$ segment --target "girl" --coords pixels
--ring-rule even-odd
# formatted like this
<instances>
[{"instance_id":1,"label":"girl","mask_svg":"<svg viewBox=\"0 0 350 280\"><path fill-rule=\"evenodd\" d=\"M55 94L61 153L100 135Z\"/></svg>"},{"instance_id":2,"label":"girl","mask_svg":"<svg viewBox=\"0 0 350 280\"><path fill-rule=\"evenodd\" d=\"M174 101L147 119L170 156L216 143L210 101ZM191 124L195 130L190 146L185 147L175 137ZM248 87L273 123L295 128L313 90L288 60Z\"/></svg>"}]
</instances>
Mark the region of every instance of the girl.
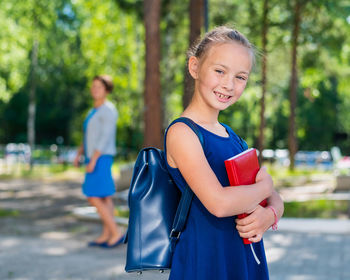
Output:
<instances>
[{"instance_id":1,"label":"girl","mask_svg":"<svg viewBox=\"0 0 350 280\"><path fill-rule=\"evenodd\" d=\"M100 236L93 241L89 242L88 246L100 246L106 248L113 248L121 244L123 239L121 232L114 219L114 205L111 197L115 192L115 187L111 171L114 156L116 152L115 142L116 128L116 123L118 115L116 108L111 102L107 101L107 95L112 91L113 87L112 79L106 75L94 76L91 88L91 95L94 101L94 106L90 111L84 122L84 142L80 147L74 162L74 165L78 166L80 157L84 153L87 165L86 170L85 180L83 184L83 191L91 205L96 207L98 213L103 223L103 230Z\"/></svg>"},{"instance_id":2,"label":"girl","mask_svg":"<svg viewBox=\"0 0 350 280\"><path fill-rule=\"evenodd\" d=\"M218 122L218 113L238 101L246 86L254 59L253 47L241 33L226 27L218 27L206 35L189 53L188 69L195 82L194 94L191 102L181 116L193 119L204 138L204 146L203 150L197 137L191 129L183 123L175 123L168 128L166 139L167 162L169 171L181 190L188 184L195 194L191 207L186 226L175 249L169 279L207 280L269 279L262 237L263 233L278 221L283 213L283 203L279 195L273 188L273 182L265 168L261 168L257 175L255 184L246 186L229 187L224 161L246 149L246 144L227 126ZM244 245L241 238L248 238L253 244L256 256L254 257L249 245ZM235 214L251 213L248 217L235 221ZM263 208L258 203L267 197L268 207ZM255 257L261 261L259 265Z\"/></svg>"}]
</instances>

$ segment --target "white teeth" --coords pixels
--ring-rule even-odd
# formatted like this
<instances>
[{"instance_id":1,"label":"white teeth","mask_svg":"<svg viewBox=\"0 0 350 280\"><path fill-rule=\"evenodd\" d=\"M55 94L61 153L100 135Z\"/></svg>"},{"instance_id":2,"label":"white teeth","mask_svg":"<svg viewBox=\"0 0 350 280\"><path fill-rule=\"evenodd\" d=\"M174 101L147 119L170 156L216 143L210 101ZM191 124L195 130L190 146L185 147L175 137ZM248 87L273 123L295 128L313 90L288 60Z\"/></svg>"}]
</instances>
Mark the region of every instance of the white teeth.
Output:
<instances>
[{"instance_id":1,"label":"white teeth","mask_svg":"<svg viewBox=\"0 0 350 280\"><path fill-rule=\"evenodd\" d=\"M224 95L217 92L214 93L220 98L225 99L227 99L231 96Z\"/></svg>"}]
</instances>

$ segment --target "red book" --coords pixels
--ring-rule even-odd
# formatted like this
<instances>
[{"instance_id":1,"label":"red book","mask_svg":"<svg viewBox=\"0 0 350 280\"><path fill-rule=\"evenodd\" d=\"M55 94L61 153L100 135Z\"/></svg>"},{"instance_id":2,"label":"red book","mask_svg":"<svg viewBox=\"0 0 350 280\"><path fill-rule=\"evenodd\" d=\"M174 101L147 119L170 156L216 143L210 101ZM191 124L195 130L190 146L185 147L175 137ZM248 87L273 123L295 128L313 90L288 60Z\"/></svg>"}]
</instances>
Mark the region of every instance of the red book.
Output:
<instances>
[{"instance_id":1,"label":"red book","mask_svg":"<svg viewBox=\"0 0 350 280\"><path fill-rule=\"evenodd\" d=\"M253 148L251 148L229 159L225 160L225 165L229 180L231 186L248 185L255 183L256 176L260 168L256 151L257 150ZM244 218L250 214L243 213L238 215L238 219ZM267 202L265 198L260 204L262 206L266 208ZM244 238L243 240L244 244L249 244L251 243L248 239Z\"/></svg>"}]
</instances>

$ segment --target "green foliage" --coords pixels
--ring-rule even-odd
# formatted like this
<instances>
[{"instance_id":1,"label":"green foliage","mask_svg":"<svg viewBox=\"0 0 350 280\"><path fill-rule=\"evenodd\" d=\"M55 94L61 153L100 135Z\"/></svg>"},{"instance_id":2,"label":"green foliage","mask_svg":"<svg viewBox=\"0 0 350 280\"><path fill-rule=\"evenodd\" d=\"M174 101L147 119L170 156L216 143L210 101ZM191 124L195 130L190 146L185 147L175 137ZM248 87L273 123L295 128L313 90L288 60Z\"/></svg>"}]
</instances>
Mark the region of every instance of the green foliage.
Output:
<instances>
[{"instance_id":1,"label":"green foliage","mask_svg":"<svg viewBox=\"0 0 350 280\"><path fill-rule=\"evenodd\" d=\"M120 207L115 207L115 211L114 212L115 216L119 217L128 218L129 218L129 209L125 209Z\"/></svg>"},{"instance_id":2,"label":"green foliage","mask_svg":"<svg viewBox=\"0 0 350 280\"><path fill-rule=\"evenodd\" d=\"M326 200L316 200L301 202L285 202L284 205L285 209L283 217L313 218L338 218L342 215L346 217L349 206L349 201L342 201Z\"/></svg>"},{"instance_id":3,"label":"green foliage","mask_svg":"<svg viewBox=\"0 0 350 280\"><path fill-rule=\"evenodd\" d=\"M1 4L0 15L0 100L7 102L10 100L12 94L18 90L24 85L26 76L28 74L29 62L27 58L28 52L29 36L28 38L27 30L17 22L15 18L10 18L9 16L14 5L13 1L4 0Z\"/></svg>"},{"instance_id":4,"label":"green foliage","mask_svg":"<svg viewBox=\"0 0 350 280\"><path fill-rule=\"evenodd\" d=\"M116 86L109 98L115 102L119 112L117 141L124 158L132 151L137 150L143 143L143 106L144 52L143 0L59 0L55 1L37 0L1 0L0 16L0 143L15 142L26 142L28 93L31 85L31 52L34 40L39 41L38 65L34 74L37 87L36 137L38 145L55 143L58 136L63 136L65 145L78 145L82 139L82 123L91 104L89 89L92 76L104 73L112 75ZM334 134L341 133L350 134L350 79L350 34L349 21L350 7L348 1L310 0L304 3L298 54L299 84L297 117L299 149L329 149L336 144L340 146L343 153L350 153L350 142L346 139L335 142ZM269 0L269 19L267 65L268 69L267 80L265 146L269 148L287 148L289 105L290 55L292 27L292 1ZM222 24L236 26L257 48L257 61L249 80L248 86L239 102L220 115L220 121L227 123L252 146L256 146L258 136L261 89L261 34L263 1L249 1L212 0L209 6L209 19L210 27ZM164 127L182 112L182 99L189 35L188 1L168 0L162 2L161 35L162 48L161 77L163 104Z\"/></svg>"},{"instance_id":5,"label":"green foliage","mask_svg":"<svg viewBox=\"0 0 350 280\"><path fill-rule=\"evenodd\" d=\"M80 74L85 67L79 47L79 40L76 29L79 24L68 1L54 1L47 5L42 1L22 1L20 6L9 5L9 11L20 29L26 30L25 38L27 38L26 53L24 57L16 57L20 64L29 65L31 46L34 39L39 41L38 65L36 71L37 120L36 124L37 128L37 142L43 144L55 143L58 136L64 137L66 145L70 143L70 120L75 117L75 110L82 101L79 97L85 85L85 78ZM21 89L13 92L13 97L4 109L4 115L1 121L2 125L7 128L5 133L1 131L1 142L26 142L26 130L28 95L31 79L29 69L22 77ZM23 16L28 14L34 17Z\"/></svg>"},{"instance_id":6,"label":"green foliage","mask_svg":"<svg viewBox=\"0 0 350 280\"><path fill-rule=\"evenodd\" d=\"M186 53L189 47L189 28L188 30L189 21L188 16L182 16L187 14L188 10L188 5L184 5L182 0L176 0L172 1L169 1L168 5L165 5L164 14L161 25L162 41L162 54L161 71L162 75L161 79L162 87L162 92L164 107L164 127L166 127L172 120L180 115L183 111L182 102L182 97L184 90L184 76L187 58Z\"/></svg>"},{"instance_id":7,"label":"green foliage","mask_svg":"<svg viewBox=\"0 0 350 280\"><path fill-rule=\"evenodd\" d=\"M88 64L84 73L90 82L95 75L104 73L112 76L115 84L115 89L109 98L116 103L119 112L118 129L118 146L125 147L137 147L141 145L143 139L139 137L141 128L143 113L143 109L142 95L143 91L144 47L143 43L144 37L144 32L142 24L134 13L124 13L114 1L105 1L85 0L75 2L82 24L80 31L81 45L81 49L84 57ZM86 88L88 90L89 83Z\"/></svg>"},{"instance_id":8,"label":"green foliage","mask_svg":"<svg viewBox=\"0 0 350 280\"><path fill-rule=\"evenodd\" d=\"M328 174L330 177L332 171L321 170L314 168L302 168L302 167L291 170L287 167L284 167L279 164L271 164L264 161L264 165L267 166L269 174L271 175L274 181L274 184L277 189L283 187L281 188L288 187L294 187L307 184L315 180L315 178L318 178Z\"/></svg>"},{"instance_id":9,"label":"green foliage","mask_svg":"<svg viewBox=\"0 0 350 280\"><path fill-rule=\"evenodd\" d=\"M63 179L70 178L71 175L76 178L80 176L82 177L84 173L83 167L81 168L77 168L69 165L52 163L50 164L37 164L31 169L28 164L21 163L17 163L4 168L0 173L0 179L4 179L8 180L17 178L26 179L36 179L34 180L46 178ZM45 154L44 159L49 161L51 159L50 155ZM40 160L44 160L41 157ZM38 156L38 154L35 155Z\"/></svg>"},{"instance_id":10,"label":"green foliage","mask_svg":"<svg viewBox=\"0 0 350 280\"><path fill-rule=\"evenodd\" d=\"M16 217L20 215L20 212L17 210L16 210L0 209L0 218L12 217Z\"/></svg>"}]
</instances>

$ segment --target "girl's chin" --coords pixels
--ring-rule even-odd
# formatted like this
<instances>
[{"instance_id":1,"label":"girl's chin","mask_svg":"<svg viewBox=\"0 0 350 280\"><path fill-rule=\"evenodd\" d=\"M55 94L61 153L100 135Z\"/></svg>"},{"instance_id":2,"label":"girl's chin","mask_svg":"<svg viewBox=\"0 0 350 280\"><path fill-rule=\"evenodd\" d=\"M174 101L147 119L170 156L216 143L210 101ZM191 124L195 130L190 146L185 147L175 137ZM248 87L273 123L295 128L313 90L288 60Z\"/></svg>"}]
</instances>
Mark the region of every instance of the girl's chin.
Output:
<instances>
[{"instance_id":1,"label":"girl's chin","mask_svg":"<svg viewBox=\"0 0 350 280\"><path fill-rule=\"evenodd\" d=\"M225 110L226 109L232 105L232 103L230 102L228 103L216 103L213 107L218 110L221 111Z\"/></svg>"}]
</instances>

